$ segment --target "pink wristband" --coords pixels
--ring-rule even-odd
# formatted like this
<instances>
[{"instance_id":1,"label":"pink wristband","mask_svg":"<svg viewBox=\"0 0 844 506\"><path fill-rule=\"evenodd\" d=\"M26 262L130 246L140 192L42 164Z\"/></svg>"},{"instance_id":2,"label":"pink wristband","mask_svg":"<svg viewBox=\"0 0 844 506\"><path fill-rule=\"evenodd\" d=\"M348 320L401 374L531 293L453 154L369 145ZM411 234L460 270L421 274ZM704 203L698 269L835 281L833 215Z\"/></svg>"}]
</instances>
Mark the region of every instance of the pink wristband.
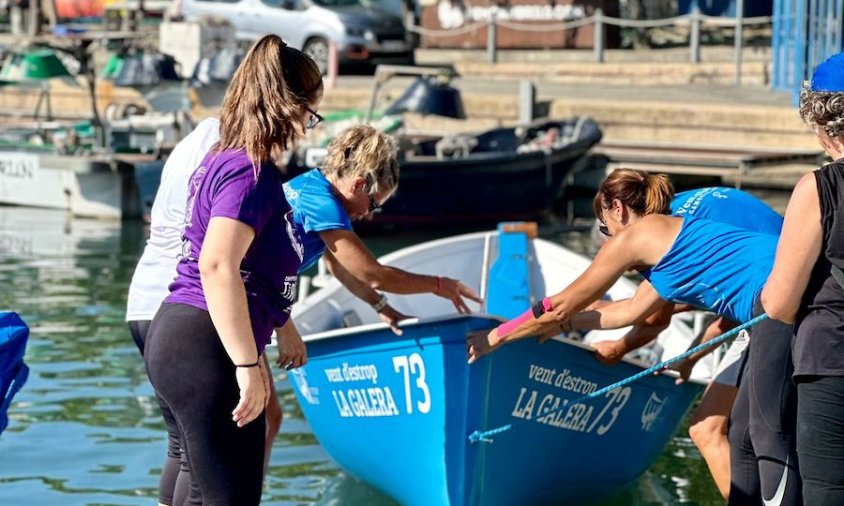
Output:
<instances>
[{"instance_id":1,"label":"pink wristband","mask_svg":"<svg viewBox=\"0 0 844 506\"><path fill-rule=\"evenodd\" d=\"M536 305L519 316L500 325L497 329L498 336L503 336L512 332L522 324L532 318L537 317L551 309L551 299L546 297L541 302L542 311L538 315L538 304Z\"/></svg>"}]
</instances>

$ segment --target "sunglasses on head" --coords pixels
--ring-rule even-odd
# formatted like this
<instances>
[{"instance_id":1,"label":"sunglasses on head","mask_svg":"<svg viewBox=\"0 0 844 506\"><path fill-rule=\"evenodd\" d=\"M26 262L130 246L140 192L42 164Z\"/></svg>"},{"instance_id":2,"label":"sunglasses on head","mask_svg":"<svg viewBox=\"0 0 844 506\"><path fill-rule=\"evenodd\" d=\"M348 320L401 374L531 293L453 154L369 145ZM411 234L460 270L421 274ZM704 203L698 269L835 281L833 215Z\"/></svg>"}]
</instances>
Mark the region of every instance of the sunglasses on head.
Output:
<instances>
[{"instance_id":1,"label":"sunglasses on head","mask_svg":"<svg viewBox=\"0 0 844 506\"><path fill-rule=\"evenodd\" d=\"M311 114L306 125L306 129L312 129L325 119L322 116L308 106L304 106L306 110L311 113Z\"/></svg>"}]
</instances>

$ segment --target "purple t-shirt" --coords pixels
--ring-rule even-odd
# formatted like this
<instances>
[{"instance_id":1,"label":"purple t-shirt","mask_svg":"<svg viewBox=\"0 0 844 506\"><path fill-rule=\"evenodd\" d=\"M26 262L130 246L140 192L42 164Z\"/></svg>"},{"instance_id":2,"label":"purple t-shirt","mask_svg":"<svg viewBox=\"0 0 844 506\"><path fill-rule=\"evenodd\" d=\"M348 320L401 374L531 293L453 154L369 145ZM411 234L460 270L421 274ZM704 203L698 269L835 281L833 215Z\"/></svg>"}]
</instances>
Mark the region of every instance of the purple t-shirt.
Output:
<instances>
[{"instance_id":1,"label":"purple t-shirt","mask_svg":"<svg viewBox=\"0 0 844 506\"><path fill-rule=\"evenodd\" d=\"M210 219L214 217L225 217L237 220L253 228L256 235L241 263L241 273L245 286L252 329L259 352L268 344L274 327L280 327L287 321L294 300L297 275L303 256L303 247L293 224L292 211L283 194L281 175L274 165L264 164L261 168L259 178L255 180L253 165L243 150L226 150L219 153L209 152L190 178L184 231L182 256L177 267L177 277L170 286L170 294L164 301L168 303L184 303L207 311L207 306L201 282L198 261Z\"/></svg>"}]
</instances>

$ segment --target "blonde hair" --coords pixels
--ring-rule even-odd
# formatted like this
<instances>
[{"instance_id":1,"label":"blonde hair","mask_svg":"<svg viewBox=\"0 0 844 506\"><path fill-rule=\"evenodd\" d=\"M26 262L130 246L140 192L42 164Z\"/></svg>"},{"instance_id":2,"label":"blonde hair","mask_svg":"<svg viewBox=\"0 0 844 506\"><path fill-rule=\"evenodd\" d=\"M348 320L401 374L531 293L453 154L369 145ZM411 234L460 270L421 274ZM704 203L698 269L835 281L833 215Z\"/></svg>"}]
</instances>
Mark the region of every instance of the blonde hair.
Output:
<instances>
[{"instance_id":1,"label":"blonde hair","mask_svg":"<svg viewBox=\"0 0 844 506\"><path fill-rule=\"evenodd\" d=\"M399 168L396 156L397 148L395 140L390 136L368 125L359 125L346 130L332 140L328 147L328 154L323 167L323 173L328 177L336 180L349 176L364 178L367 182L367 191L371 196L383 191L392 192L398 187Z\"/></svg>"},{"instance_id":2,"label":"blonde hair","mask_svg":"<svg viewBox=\"0 0 844 506\"><path fill-rule=\"evenodd\" d=\"M288 144L296 138L304 135L304 126L300 120L302 108L318 100L323 90L322 77L318 67L312 59L297 49L288 47L279 36L267 35L258 40L250 49L234 74L223 101L220 114L220 139L215 150L244 149L254 166L257 179L261 163L272 161L273 155L287 148Z\"/></svg>"},{"instance_id":3,"label":"blonde hair","mask_svg":"<svg viewBox=\"0 0 844 506\"><path fill-rule=\"evenodd\" d=\"M838 137L844 135L844 92L819 92L810 90L808 86L804 86L800 94L799 114L804 122L815 132L822 128L831 137Z\"/></svg>"},{"instance_id":4,"label":"blonde hair","mask_svg":"<svg viewBox=\"0 0 844 506\"><path fill-rule=\"evenodd\" d=\"M634 212L641 216L653 214L668 214L670 210L670 204L674 196L674 188L667 176L663 174L650 174L643 171L631 169L615 169L602 183L594 199L593 204L596 216L600 219L603 210L611 207L613 200L617 199Z\"/></svg>"}]
</instances>

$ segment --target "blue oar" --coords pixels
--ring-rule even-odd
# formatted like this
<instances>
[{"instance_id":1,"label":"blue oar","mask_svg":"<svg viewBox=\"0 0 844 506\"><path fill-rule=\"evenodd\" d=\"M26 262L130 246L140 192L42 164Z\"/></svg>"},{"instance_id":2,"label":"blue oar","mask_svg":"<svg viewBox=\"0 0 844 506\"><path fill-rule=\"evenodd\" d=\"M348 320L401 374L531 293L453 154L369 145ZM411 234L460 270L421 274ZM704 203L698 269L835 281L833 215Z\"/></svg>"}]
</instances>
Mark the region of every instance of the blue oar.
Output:
<instances>
[{"instance_id":1,"label":"blue oar","mask_svg":"<svg viewBox=\"0 0 844 506\"><path fill-rule=\"evenodd\" d=\"M726 340L736 335L741 331L759 323L769 317L763 314L707 342L694 347L677 356L657 364L636 374L598 390L582 396L570 402L564 401L562 407L547 414L557 413L567 408L569 404L575 404L603 394L661 370L700 351L721 343ZM490 436L509 430L515 426L528 422L528 420L523 420L513 424L509 424L485 431L475 431L468 436L471 443L482 442L492 443L493 441Z\"/></svg>"}]
</instances>

